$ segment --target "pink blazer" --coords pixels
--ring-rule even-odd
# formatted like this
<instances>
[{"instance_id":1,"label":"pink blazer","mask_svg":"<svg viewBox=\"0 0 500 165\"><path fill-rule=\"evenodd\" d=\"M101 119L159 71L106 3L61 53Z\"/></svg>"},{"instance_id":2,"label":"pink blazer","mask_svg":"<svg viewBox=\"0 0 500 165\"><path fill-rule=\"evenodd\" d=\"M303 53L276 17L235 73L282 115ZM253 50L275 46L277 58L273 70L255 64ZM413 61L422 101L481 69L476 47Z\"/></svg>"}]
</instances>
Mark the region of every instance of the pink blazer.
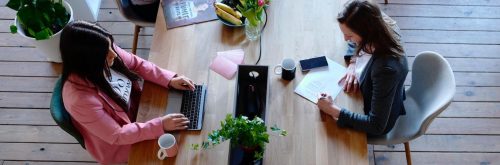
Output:
<instances>
[{"instance_id":1,"label":"pink blazer","mask_svg":"<svg viewBox=\"0 0 500 165\"><path fill-rule=\"evenodd\" d=\"M63 96L64 106L73 118L73 123L83 136L85 143L86 149L99 163L103 164L120 163L127 162L129 153L132 146L130 145L138 142L157 138L164 133L163 126L160 117L151 120L144 123L135 122L131 123L129 118L122 108L91 83L75 75L70 75L65 83L63 87ZM150 62L142 59L115 46L115 49L125 64L130 69L146 80L157 84L167 88L170 81L175 75L175 73L167 70L162 69Z\"/></svg>"}]
</instances>

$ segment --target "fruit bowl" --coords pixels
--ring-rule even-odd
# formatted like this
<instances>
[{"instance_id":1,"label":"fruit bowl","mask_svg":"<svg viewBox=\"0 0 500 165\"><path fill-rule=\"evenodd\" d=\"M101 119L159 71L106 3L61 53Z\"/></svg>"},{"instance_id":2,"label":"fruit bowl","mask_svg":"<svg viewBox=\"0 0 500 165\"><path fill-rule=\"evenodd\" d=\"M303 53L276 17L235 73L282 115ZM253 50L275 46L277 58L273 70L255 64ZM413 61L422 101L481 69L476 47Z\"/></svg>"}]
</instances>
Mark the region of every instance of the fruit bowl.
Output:
<instances>
[{"instance_id":1,"label":"fruit bowl","mask_svg":"<svg viewBox=\"0 0 500 165\"><path fill-rule=\"evenodd\" d=\"M231 7L223 3L219 2L215 2L214 5L213 3L217 17L224 25L232 27L241 27L245 26L244 23L245 19L242 15L238 10Z\"/></svg>"}]
</instances>

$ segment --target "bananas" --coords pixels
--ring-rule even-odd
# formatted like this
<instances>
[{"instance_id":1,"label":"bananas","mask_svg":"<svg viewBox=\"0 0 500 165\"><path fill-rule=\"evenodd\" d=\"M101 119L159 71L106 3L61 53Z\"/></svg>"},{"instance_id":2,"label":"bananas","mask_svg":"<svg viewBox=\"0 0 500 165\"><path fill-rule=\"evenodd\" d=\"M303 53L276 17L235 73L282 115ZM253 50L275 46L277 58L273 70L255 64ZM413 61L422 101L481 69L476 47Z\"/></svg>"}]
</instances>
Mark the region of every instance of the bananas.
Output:
<instances>
[{"instance_id":1,"label":"bananas","mask_svg":"<svg viewBox=\"0 0 500 165\"><path fill-rule=\"evenodd\" d=\"M216 7L221 9L234 16L239 19L242 17L242 14L238 11L235 10L229 6L225 4L219 2L215 3L215 5Z\"/></svg>"},{"instance_id":2,"label":"bananas","mask_svg":"<svg viewBox=\"0 0 500 165\"><path fill-rule=\"evenodd\" d=\"M216 1L215 6L216 14L223 19L235 25L242 25L242 23L241 19L242 15L240 12L233 9L229 6L225 4L217 2Z\"/></svg>"}]
</instances>

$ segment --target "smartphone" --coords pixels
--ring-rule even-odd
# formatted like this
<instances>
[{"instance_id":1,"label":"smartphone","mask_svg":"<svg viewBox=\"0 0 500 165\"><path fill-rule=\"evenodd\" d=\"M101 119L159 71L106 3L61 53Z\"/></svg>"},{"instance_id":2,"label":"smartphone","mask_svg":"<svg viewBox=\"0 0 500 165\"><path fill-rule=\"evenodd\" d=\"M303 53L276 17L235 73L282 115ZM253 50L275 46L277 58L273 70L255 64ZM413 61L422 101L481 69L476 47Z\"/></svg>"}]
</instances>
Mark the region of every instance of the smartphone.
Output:
<instances>
[{"instance_id":1,"label":"smartphone","mask_svg":"<svg viewBox=\"0 0 500 165\"><path fill-rule=\"evenodd\" d=\"M301 60L299 61L302 71L307 71L311 69L321 67L328 66L327 60L325 56L319 56L321 57L317 57L308 59Z\"/></svg>"}]
</instances>

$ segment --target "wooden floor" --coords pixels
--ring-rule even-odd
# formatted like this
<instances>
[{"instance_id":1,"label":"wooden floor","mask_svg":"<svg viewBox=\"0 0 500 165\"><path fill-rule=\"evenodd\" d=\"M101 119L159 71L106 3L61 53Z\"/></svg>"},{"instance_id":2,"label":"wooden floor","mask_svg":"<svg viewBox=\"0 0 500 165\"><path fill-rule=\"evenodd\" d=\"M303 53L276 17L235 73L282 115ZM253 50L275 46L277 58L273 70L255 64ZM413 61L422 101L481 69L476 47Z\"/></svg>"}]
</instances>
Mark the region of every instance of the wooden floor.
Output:
<instances>
[{"instance_id":1,"label":"wooden floor","mask_svg":"<svg viewBox=\"0 0 500 165\"><path fill-rule=\"evenodd\" d=\"M430 50L438 52L445 56L453 68L457 82L457 92L451 105L433 123L425 135L411 142L413 164L479 164L483 165L500 164L500 0L390 0L388 5L379 4L385 12L396 20L401 28L410 60L420 51ZM14 12L4 6L7 0L0 0L0 165L23 164L41 164L46 165L59 164L70 165L95 164L92 158L77 144L75 140L55 125L48 110L51 93L54 82L61 70L61 66L47 62L25 38L8 33L8 26L13 22ZM123 48L131 49L133 24L125 21L111 0L103 0L99 16L99 23L113 33L118 44ZM371 160L378 165L395 165L406 164L403 145L390 146L372 146ZM138 54L143 57L147 56L151 44L153 29L148 28L140 34ZM409 77L407 83L412 82Z\"/></svg>"}]
</instances>

